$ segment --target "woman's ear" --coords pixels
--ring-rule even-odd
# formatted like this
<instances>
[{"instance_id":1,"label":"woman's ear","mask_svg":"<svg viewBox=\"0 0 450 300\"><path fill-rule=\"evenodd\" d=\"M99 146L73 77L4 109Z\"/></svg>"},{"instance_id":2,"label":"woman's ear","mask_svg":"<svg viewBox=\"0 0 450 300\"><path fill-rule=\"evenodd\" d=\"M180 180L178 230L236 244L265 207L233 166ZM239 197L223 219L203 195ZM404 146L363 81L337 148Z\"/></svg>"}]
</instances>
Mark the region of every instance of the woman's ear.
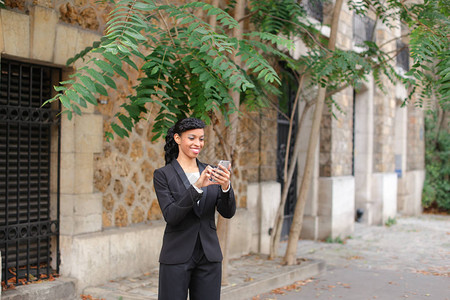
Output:
<instances>
[{"instance_id":1,"label":"woman's ear","mask_svg":"<svg viewBox=\"0 0 450 300\"><path fill-rule=\"evenodd\" d=\"M177 144L180 145L181 141L181 138L179 134L175 133L174 135L174 139Z\"/></svg>"}]
</instances>

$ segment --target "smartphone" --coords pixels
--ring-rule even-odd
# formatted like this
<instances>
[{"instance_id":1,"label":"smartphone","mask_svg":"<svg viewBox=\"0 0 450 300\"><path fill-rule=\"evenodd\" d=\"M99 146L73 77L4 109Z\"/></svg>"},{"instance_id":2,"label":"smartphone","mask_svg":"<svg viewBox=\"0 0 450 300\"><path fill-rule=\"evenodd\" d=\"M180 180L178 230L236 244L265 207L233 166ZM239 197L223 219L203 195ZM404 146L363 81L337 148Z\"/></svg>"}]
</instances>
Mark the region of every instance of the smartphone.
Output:
<instances>
[{"instance_id":1,"label":"smartphone","mask_svg":"<svg viewBox=\"0 0 450 300\"><path fill-rule=\"evenodd\" d=\"M230 161L224 160L220 160L218 164L218 165L222 165L223 166L227 169L228 169L230 165Z\"/></svg>"},{"instance_id":2,"label":"smartphone","mask_svg":"<svg viewBox=\"0 0 450 300\"><path fill-rule=\"evenodd\" d=\"M227 169L228 169L230 165L230 161L224 160L220 160L218 164L218 165L222 165L223 166ZM213 182L216 182L213 178L209 179ZM219 167L214 168L216 169Z\"/></svg>"}]
</instances>

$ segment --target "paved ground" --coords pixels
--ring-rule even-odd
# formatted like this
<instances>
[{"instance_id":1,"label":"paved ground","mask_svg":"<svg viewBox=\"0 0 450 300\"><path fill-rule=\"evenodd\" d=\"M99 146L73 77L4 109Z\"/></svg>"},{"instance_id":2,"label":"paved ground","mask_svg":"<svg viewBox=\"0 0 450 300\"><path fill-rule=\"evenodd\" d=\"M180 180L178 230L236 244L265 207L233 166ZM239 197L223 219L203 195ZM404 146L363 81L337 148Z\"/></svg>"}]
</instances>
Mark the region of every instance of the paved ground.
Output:
<instances>
[{"instance_id":1,"label":"paved ground","mask_svg":"<svg viewBox=\"0 0 450 300\"><path fill-rule=\"evenodd\" d=\"M397 223L391 227L381 226L368 226L356 224L354 235L343 244L306 241L300 241L298 252L299 257L326 260L326 272L309 280L296 282L290 286L277 288L270 293L255 295L252 299L277 299L282 300L305 299L341 299L350 300L379 299L387 300L398 299L419 299L450 300L450 216L424 215L416 218L397 218Z\"/></svg>"}]
</instances>

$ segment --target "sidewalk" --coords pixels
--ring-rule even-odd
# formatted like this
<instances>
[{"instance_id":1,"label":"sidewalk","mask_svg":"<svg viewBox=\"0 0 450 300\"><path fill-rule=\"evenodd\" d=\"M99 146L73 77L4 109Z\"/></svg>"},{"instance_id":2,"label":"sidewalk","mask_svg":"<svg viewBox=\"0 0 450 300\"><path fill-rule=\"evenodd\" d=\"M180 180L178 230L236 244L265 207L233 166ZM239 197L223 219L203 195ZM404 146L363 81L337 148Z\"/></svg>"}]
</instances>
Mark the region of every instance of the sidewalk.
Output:
<instances>
[{"instance_id":1,"label":"sidewalk","mask_svg":"<svg viewBox=\"0 0 450 300\"><path fill-rule=\"evenodd\" d=\"M254 294L256 300L282 300L315 299L319 300L332 299L357 300L393 300L402 299L427 300L450 300L450 216L438 215L423 215L419 217L397 217L397 224L390 226L368 226L360 224L355 224L355 231L351 239L347 240L345 244L333 243L323 243L311 241L301 241L298 250L299 257L308 257L314 259L322 259L326 261L327 268L320 276L298 284L294 290L278 289L279 294L272 293Z\"/></svg>"},{"instance_id":2,"label":"sidewalk","mask_svg":"<svg viewBox=\"0 0 450 300\"><path fill-rule=\"evenodd\" d=\"M273 260L268 260L266 256L258 255L248 255L240 258L230 260L229 265L229 280L228 285L222 287L221 300L233 300L250 298L255 295L282 286L290 284L295 281L308 279L321 273L325 267L323 260L301 260L299 265L291 266L281 266L281 258ZM112 281L101 286L86 288L83 294L97 299L114 300L118 300L121 296L123 300L144 300L157 299L158 270L156 269L147 274L134 278L125 278L121 280Z\"/></svg>"},{"instance_id":3,"label":"sidewalk","mask_svg":"<svg viewBox=\"0 0 450 300\"><path fill-rule=\"evenodd\" d=\"M300 264L293 266L280 266L281 258L270 261L264 255L249 255L229 261L229 284L222 288L222 300L275 299L340 299L351 300L372 299L383 300L402 299L406 297L393 297L394 293L401 292L413 299L450 300L446 295L450 295L450 285L446 283L450 274L450 216L432 215L423 215L419 217L397 217L397 224L390 227L355 224L355 232L344 244L319 242L307 240L299 241L297 252ZM115 300L145 300L157 299L158 269L153 269L143 276L112 281L100 286L86 288L83 293L96 299ZM14 291L9 291L1 296L3 300L27 299L34 300L41 299L56 300L81 299L81 295L54 297L49 294L49 288L42 284L37 284L33 287L46 290L32 295L29 286L21 287ZM300 281L304 281L293 291L288 291L291 295L281 295L267 294L272 290ZM74 283L67 278L59 278L55 283L47 283L60 291L65 287L71 287L66 294L74 290ZM423 290L421 298L410 292L414 290L418 293ZM282 242L280 253L284 253L286 244ZM25 297L21 289L28 291L30 297ZM372 298L376 293L378 298Z\"/></svg>"},{"instance_id":4,"label":"sidewalk","mask_svg":"<svg viewBox=\"0 0 450 300\"><path fill-rule=\"evenodd\" d=\"M313 277L315 282L309 281L300 289L304 290L288 299L366 299L348 296L349 287L344 286L340 289L344 296L338 297L337 289L331 289L325 284L325 293L330 290L328 295L317 298L317 284L321 281L337 280L333 286L339 286L339 281L334 277L338 274L346 275L344 282L354 282L353 287L357 286L361 294L371 294L370 285L376 283L377 277L383 280L399 274L407 285L417 286L418 279L416 275L427 276L425 280L434 280L431 286L440 286L450 276L450 216L430 215L423 215L419 217L397 217L397 224L390 226L369 226L355 223L355 232L344 244L319 242L307 240L299 241L297 257L306 260L295 266L280 266L281 259L267 260L265 256L250 255L229 261L229 285L222 288L222 300L261 299L257 296L278 288ZM124 300L157 299L157 269L144 276L111 282L102 286L85 289L84 293L104 300L118 300L120 296ZM383 288L387 294L404 287L394 285L390 279ZM270 294L266 299L285 299L281 296ZM440 293L450 292L449 285L442 287ZM286 244L282 242L280 253L284 253ZM380 299L400 299L389 296ZM426 299L448 299L443 297L435 298L430 297ZM353 294L358 290L352 288Z\"/></svg>"}]
</instances>

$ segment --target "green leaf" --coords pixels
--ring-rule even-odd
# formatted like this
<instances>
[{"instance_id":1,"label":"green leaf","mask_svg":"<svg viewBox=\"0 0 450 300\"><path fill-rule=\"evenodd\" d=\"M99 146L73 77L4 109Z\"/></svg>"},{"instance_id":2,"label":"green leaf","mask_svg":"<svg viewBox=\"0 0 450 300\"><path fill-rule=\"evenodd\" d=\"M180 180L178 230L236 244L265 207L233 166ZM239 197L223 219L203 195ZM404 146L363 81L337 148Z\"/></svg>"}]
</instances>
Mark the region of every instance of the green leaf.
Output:
<instances>
[{"instance_id":1,"label":"green leaf","mask_svg":"<svg viewBox=\"0 0 450 300\"><path fill-rule=\"evenodd\" d=\"M90 103L94 105L98 105L97 100L91 93L89 90L88 90L82 85L78 83L76 83L71 87L75 90L81 95L82 95L85 100Z\"/></svg>"},{"instance_id":2,"label":"green leaf","mask_svg":"<svg viewBox=\"0 0 450 300\"><path fill-rule=\"evenodd\" d=\"M95 70L90 68L87 68L86 71L88 74L92 76L92 78L98 81L103 84L107 84L106 83L102 74L101 74Z\"/></svg>"},{"instance_id":3,"label":"green leaf","mask_svg":"<svg viewBox=\"0 0 450 300\"><path fill-rule=\"evenodd\" d=\"M75 113L81 116L81 111L79 107L77 106L79 105L73 104L72 103L72 108Z\"/></svg>"},{"instance_id":4,"label":"green leaf","mask_svg":"<svg viewBox=\"0 0 450 300\"><path fill-rule=\"evenodd\" d=\"M101 70L105 72L109 75L112 76L114 74L114 70L110 64L102 60L94 60L94 62Z\"/></svg>"},{"instance_id":5,"label":"green leaf","mask_svg":"<svg viewBox=\"0 0 450 300\"><path fill-rule=\"evenodd\" d=\"M108 76L106 76L105 74L104 79L107 85L114 89L118 89L117 88L115 81Z\"/></svg>"},{"instance_id":6,"label":"green leaf","mask_svg":"<svg viewBox=\"0 0 450 300\"><path fill-rule=\"evenodd\" d=\"M119 119L127 130L130 131L131 131L133 127L133 122L132 124L131 118L125 116L125 115L122 114L118 117Z\"/></svg>"},{"instance_id":7,"label":"green leaf","mask_svg":"<svg viewBox=\"0 0 450 300\"><path fill-rule=\"evenodd\" d=\"M67 88L63 86L54 86L54 90L58 92L67 90Z\"/></svg>"},{"instance_id":8,"label":"green leaf","mask_svg":"<svg viewBox=\"0 0 450 300\"><path fill-rule=\"evenodd\" d=\"M111 126L113 130L119 137L123 138L124 136L129 137L128 132L124 129L115 123L111 123Z\"/></svg>"},{"instance_id":9,"label":"green leaf","mask_svg":"<svg viewBox=\"0 0 450 300\"><path fill-rule=\"evenodd\" d=\"M70 99L65 95L61 95L59 98L64 107L68 108L69 110L71 107Z\"/></svg>"},{"instance_id":10,"label":"green leaf","mask_svg":"<svg viewBox=\"0 0 450 300\"><path fill-rule=\"evenodd\" d=\"M108 60L114 64L115 64L120 67L122 66L122 62L118 56L111 54L113 53L107 52L105 52L101 54Z\"/></svg>"},{"instance_id":11,"label":"green leaf","mask_svg":"<svg viewBox=\"0 0 450 300\"><path fill-rule=\"evenodd\" d=\"M108 94L106 90L101 84L97 83L95 83L96 91L100 94L106 96L108 96Z\"/></svg>"},{"instance_id":12,"label":"green leaf","mask_svg":"<svg viewBox=\"0 0 450 300\"><path fill-rule=\"evenodd\" d=\"M125 71L124 72L122 68L121 67L121 66L116 65L114 66L113 67L113 68L117 74L123 77L128 80L129 80L129 78Z\"/></svg>"},{"instance_id":13,"label":"green leaf","mask_svg":"<svg viewBox=\"0 0 450 300\"><path fill-rule=\"evenodd\" d=\"M91 79L91 78L87 76L82 75L78 77L84 85L89 91L93 92L97 92L96 88L95 87L94 83Z\"/></svg>"}]
</instances>

